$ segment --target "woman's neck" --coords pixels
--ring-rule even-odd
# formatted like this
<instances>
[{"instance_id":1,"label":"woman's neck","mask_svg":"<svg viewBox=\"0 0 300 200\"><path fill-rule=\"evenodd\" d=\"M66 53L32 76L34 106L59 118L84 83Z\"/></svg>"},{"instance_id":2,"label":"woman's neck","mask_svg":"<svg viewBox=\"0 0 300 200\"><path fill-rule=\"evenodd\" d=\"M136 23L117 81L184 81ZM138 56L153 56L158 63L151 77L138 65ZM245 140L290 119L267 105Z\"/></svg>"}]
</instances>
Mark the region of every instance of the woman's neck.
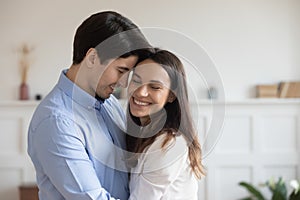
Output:
<instances>
[{"instance_id":1,"label":"woman's neck","mask_svg":"<svg viewBox=\"0 0 300 200\"><path fill-rule=\"evenodd\" d=\"M157 121L166 120L166 111L163 109L161 109L161 110L157 112L147 116L141 117L139 119L142 126L146 126L149 125L149 124Z\"/></svg>"},{"instance_id":2,"label":"woman's neck","mask_svg":"<svg viewBox=\"0 0 300 200\"><path fill-rule=\"evenodd\" d=\"M146 116L144 117L140 117L139 119L142 126L146 126L146 125L150 124L151 120L150 116Z\"/></svg>"}]
</instances>

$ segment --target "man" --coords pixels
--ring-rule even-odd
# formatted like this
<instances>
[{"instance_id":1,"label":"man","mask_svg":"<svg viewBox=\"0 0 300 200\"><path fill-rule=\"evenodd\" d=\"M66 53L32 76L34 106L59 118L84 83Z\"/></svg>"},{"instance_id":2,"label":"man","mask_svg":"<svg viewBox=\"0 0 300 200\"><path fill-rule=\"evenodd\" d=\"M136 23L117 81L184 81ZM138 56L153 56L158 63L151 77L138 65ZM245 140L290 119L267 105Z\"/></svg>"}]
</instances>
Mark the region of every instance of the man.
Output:
<instances>
[{"instance_id":1,"label":"man","mask_svg":"<svg viewBox=\"0 0 300 200\"><path fill-rule=\"evenodd\" d=\"M108 11L93 14L83 22L78 28L75 35L73 47L73 62L70 68L62 72L58 82L51 92L45 97L36 110L31 121L28 133L28 152L35 167L40 200L57 200L64 199L77 200L93 199L102 200L127 199L129 195L128 186L128 176L122 155L122 149L126 149L123 131L125 119L124 114L118 101L112 94L115 87L120 86L127 87L128 72L152 49L149 44L135 24L128 19L115 12Z\"/></svg>"}]
</instances>

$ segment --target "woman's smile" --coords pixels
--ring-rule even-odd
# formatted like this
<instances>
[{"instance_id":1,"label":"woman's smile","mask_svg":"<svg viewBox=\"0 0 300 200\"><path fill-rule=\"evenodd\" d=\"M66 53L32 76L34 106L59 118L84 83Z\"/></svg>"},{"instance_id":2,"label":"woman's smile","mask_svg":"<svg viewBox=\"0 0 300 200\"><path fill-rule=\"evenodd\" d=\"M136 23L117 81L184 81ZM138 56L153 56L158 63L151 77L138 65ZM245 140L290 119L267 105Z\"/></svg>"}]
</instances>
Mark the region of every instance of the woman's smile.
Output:
<instances>
[{"instance_id":1,"label":"woman's smile","mask_svg":"<svg viewBox=\"0 0 300 200\"><path fill-rule=\"evenodd\" d=\"M138 105L141 106L146 106L150 105L150 103L139 100L137 100L137 99L133 97L133 102Z\"/></svg>"}]
</instances>

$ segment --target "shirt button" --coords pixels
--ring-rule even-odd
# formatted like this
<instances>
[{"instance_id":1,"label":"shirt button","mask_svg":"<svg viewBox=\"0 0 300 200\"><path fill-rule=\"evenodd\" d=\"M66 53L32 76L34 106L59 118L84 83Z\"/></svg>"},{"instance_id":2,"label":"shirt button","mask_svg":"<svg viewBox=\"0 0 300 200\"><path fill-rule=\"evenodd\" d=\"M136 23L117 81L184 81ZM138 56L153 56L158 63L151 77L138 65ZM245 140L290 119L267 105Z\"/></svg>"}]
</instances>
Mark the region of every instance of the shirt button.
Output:
<instances>
[{"instance_id":1,"label":"shirt button","mask_svg":"<svg viewBox=\"0 0 300 200\"><path fill-rule=\"evenodd\" d=\"M92 108L92 106L88 106L88 109L91 110Z\"/></svg>"}]
</instances>

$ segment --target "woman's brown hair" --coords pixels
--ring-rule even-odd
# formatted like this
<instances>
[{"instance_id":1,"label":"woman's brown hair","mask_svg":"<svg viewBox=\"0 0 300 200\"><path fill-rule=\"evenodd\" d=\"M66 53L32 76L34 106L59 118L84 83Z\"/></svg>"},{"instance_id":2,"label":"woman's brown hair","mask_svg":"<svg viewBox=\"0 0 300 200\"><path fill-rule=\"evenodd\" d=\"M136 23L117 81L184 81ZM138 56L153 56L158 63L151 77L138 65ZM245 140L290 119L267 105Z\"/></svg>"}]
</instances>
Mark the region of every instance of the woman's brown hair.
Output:
<instances>
[{"instance_id":1,"label":"woman's brown hair","mask_svg":"<svg viewBox=\"0 0 300 200\"><path fill-rule=\"evenodd\" d=\"M127 122L128 134L126 139L127 143L128 152L141 153L154 142L157 137L163 134L167 134L161 148L163 148L174 139L175 139L177 135L183 135L188 145L188 155L191 168L197 178L201 178L201 176L205 174L202 162L201 146L199 141L198 136L193 124L189 104L187 88L186 76L182 62L172 53L166 50L155 49L157 50L148 58L161 65L165 69L169 76L171 81L170 91L177 97L173 102L167 102L164 107L166 115L166 120L161 120L158 116L156 124L157 123L165 122L160 127L150 134L141 129L133 128L141 125L138 118L131 115L128 108ZM153 128L150 129L145 131L153 131ZM152 116L151 120L156 118ZM159 114L153 114L157 116Z\"/></svg>"}]
</instances>

